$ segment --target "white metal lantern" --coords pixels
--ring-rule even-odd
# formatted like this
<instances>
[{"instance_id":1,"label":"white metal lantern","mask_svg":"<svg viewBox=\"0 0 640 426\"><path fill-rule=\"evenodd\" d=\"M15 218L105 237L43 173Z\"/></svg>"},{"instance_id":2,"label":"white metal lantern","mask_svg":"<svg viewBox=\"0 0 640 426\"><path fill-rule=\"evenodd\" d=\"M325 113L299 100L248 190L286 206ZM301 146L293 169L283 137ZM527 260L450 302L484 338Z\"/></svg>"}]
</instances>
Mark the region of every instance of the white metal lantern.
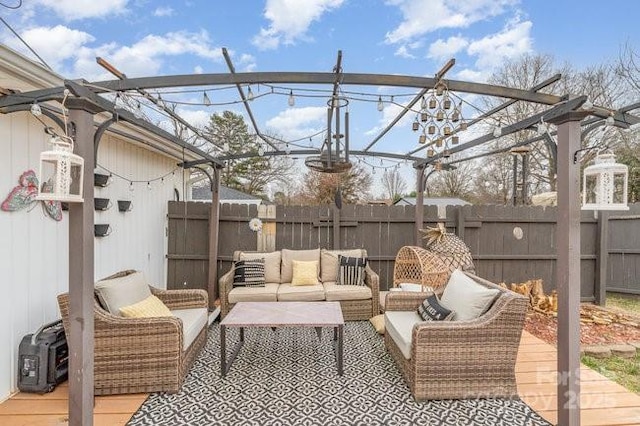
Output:
<instances>
[{"instance_id":1,"label":"white metal lantern","mask_svg":"<svg viewBox=\"0 0 640 426\"><path fill-rule=\"evenodd\" d=\"M628 178L628 169L626 165L616 163L614 154L610 153L597 155L593 164L585 168L583 178L583 195L582 210L628 210L627 200Z\"/></svg>"},{"instance_id":2,"label":"white metal lantern","mask_svg":"<svg viewBox=\"0 0 640 426\"><path fill-rule=\"evenodd\" d=\"M37 200L71 202L83 202L82 194L83 190L83 177L84 159L73 153L73 143L70 138L55 136L50 140L53 149L40 153L40 162L39 184Z\"/></svg>"}]
</instances>

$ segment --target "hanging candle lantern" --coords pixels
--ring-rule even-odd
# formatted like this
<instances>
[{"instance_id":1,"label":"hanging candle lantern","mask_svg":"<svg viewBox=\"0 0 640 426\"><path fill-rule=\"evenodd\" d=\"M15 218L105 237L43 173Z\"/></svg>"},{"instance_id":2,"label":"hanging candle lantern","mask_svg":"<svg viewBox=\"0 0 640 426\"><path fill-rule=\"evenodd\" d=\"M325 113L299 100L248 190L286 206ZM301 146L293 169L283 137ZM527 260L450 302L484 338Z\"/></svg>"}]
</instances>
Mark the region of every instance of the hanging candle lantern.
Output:
<instances>
[{"instance_id":1,"label":"hanging candle lantern","mask_svg":"<svg viewBox=\"0 0 640 426\"><path fill-rule=\"evenodd\" d=\"M429 117L428 113L424 112L422 112L421 115L421 121L423 122L427 122L429 119Z\"/></svg>"},{"instance_id":2,"label":"hanging candle lantern","mask_svg":"<svg viewBox=\"0 0 640 426\"><path fill-rule=\"evenodd\" d=\"M616 163L614 154L611 153L597 154L593 164L584 169L583 180L583 195L582 210L628 210L627 200L628 180L628 169L626 165Z\"/></svg>"},{"instance_id":3,"label":"hanging candle lantern","mask_svg":"<svg viewBox=\"0 0 640 426\"><path fill-rule=\"evenodd\" d=\"M47 201L76 202L83 202L82 194L83 188L83 177L84 159L77 155L73 154L73 141L67 137L53 136L50 141L53 149L40 153L40 167L38 195L36 199Z\"/></svg>"},{"instance_id":4,"label":"hanging candle lantern","mask_svg":"<svg viewBox=\"0 0 640 426\"><path fill-rule=\"evenodd\" d=\"M419 130L419 123L417 118L417 116L415 120L412 124L412 130L415 131Z\"/></svg>"},{"instance_id":5,"label":"hanging candle lantern","mask_svg":"<svg viewBox=\"0 0 640 426\"><path fill-rule=\"evenodd\" d=\"M432 94L430 98L429 99L429 108L431 109L435 109L437 106L437 101L436 97Z\"/></svg>"}]
</instances>

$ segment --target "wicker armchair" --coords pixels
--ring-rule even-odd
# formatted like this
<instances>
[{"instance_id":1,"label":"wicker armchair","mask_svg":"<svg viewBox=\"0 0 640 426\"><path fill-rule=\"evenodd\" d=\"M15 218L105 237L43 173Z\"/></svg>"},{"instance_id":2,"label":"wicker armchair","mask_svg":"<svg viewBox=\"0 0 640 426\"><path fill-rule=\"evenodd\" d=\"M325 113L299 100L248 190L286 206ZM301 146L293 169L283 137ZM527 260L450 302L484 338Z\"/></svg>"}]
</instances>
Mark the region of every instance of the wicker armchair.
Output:
<instances>
[{"instance_id":1,"label":"wicker armchair","mask_svg":"<svg viewBox=\"0 0 640 426\"><path fill-rule=\"evenodd\" d=\"M385 346L398 366L416 400L449 399L467 399L485 397L512 397L517 395L515 372L515 364L528 303L527 298L468 273L472 279L485 286L498 289L502 292L486 313L471 321L442 321L420 322L413 325L410 359L406 358L389 334L385 333ZM424 293L408 293L394 292L387 294L386 311L405 311L416 310L425 297Z\"/></svg>"},{"instance_id":2,"label":"wicker armchair","mask_svg":"<svg viewBox=\"0 0 640 426\"><path fill-rule=\"evenodd\" d=\"M206 340L208 327L203 328L188 348L183 349L183 323L179 318L173 317L141 318L127 318L114 315L103 309L95 298L94 303L95 330L94 335L94 372L95 394L100 395L165 391L174 393L179 390L187 372ZM150 286L151 292L165 303L170 310L208 307L208 296L205 290L161 290ZM69 331L69 300L68 293L58 295L58 302L62 317L65 331ZM116 278L134 271L124 271L108 278Z\"/></svg>"}]
</instances>

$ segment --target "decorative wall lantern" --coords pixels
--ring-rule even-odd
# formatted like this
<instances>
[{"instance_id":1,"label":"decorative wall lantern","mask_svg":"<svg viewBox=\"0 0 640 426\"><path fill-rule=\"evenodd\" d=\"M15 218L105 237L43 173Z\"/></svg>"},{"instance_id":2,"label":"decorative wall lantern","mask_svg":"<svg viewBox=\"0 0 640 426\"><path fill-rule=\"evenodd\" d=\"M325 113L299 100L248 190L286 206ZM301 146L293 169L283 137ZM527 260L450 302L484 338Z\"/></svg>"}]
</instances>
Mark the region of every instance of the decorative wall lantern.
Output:
<instances>
[{"instance_id":1,"label":"decorative wall lantern","mask_svg":"<svg viewBox=\"0 0 640 426\"><path fill-rule=\"evenodd\" d=\"M627 200L628 180L628 169L626 165L616 163L614 154L611 153L597 154L593 164L584 169L583 182L583 195L582 210L628 210Z\"/></svg>"},{"instance_id":2,"label":"decorative wall lantern","mask_svg":"<svg viewBox=\"0 0 640 426\"><path fill-rule=\"evenodd\" d=\"M77 155L73 154L73 141L69 138L65 136L54 136L49 140L52 146L51 150L40 153L40 167L39 180L40 184L37 199L41 200L45 200L69 202L83 202L82 194L83 188L83 174L84 162L83 158Z\"/></svg>"}]
</instances>

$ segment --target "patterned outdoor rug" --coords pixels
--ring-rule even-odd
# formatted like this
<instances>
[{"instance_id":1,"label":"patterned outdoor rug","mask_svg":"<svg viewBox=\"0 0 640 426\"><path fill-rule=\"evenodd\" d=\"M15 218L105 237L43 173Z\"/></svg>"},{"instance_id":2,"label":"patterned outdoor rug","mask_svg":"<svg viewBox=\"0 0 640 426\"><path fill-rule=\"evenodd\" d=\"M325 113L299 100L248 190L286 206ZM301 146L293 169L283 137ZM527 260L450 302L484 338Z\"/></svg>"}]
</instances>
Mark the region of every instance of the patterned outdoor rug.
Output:
<instances>
[{"instance_id":1,"label":"patterned outdoor rug","mask_svg":"<svg viewBox=\"0 0 640 426\"><path fill-rule=\"evenodd\" d=\"M181 391L176 394L152 394L130 420L129 425L357 425L509 425L550 425L521 401L504 399L447 400L416 403L397 368L385 350L383 340L373 329L369 322L347 322L345 327L344 376L338 376L331 342L332 330L325 329L320 342L314 329L254 329L246 331L244 345L226 377L220 378L219 323L212 324L208 341L187 377ZM237 340L237 330L229 330L228 335L228 349Z\"/></svg>"}]
</instances>

